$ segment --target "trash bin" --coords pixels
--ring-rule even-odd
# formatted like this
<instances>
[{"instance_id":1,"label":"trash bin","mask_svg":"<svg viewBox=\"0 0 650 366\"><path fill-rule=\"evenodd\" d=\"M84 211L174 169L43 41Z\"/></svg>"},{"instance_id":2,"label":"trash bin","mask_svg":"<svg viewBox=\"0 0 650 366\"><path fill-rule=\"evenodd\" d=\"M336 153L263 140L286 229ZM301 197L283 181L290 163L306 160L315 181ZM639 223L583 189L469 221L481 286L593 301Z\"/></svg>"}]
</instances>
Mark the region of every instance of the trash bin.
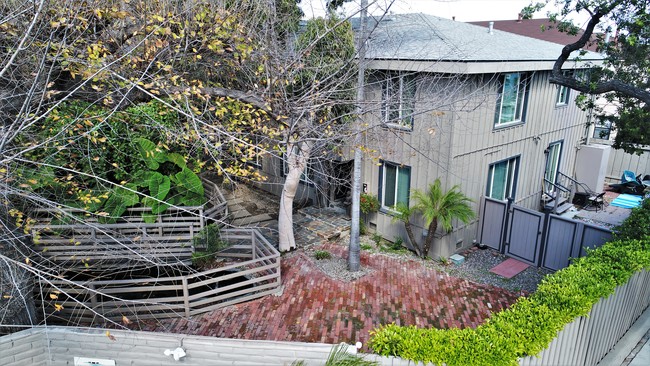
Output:
<instances>
[{"instance_id":1,"label":"trash bin","mask_svg":"<svg viewBox=\"0 0 650 366\"><path fill-rule=\"evenodd\" d=\"M576 192L572 201L572 203L581 206L585 206L587 205L590 194L586 192Z\"/></svg>"}]
</instances>

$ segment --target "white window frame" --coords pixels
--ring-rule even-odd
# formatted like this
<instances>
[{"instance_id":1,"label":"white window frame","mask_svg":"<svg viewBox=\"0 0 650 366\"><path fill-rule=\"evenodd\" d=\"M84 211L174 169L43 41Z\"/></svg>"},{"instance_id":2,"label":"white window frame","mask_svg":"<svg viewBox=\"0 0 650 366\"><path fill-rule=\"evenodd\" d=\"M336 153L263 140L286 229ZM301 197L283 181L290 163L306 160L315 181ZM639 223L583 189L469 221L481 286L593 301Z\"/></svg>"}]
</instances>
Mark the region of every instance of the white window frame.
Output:
<instances>
[{"instance_id":1,"label":"white window frame","mask_svg":"<svg viewBox=\"0 0 650 366\"><path fill-rule=\"evenodd\" d=\"M510 158L495 162L489 165L488 174L488 179L486 191L486 196L492 198L502 200L509 198L515 198L516 193L517 181L519 173L520 156L515 156ZM503 189L503 197L493 197L495 185L495 180L494 170L496 166L501 164L506 164L506 168L505 181L499 184Z\"/></svg>"},{"instance_id":2,"label":"white window frame","mask_svg":"<svg viewBox=\"0 0 650 366\"><path fill-rule=\"evenodd\" d=\"M529 77L528 73L518 72L503 74L500 78L499 94L497 102L497 112L495 118L494 127L496 128L524 122L527 108L527 100L529 91L528 87L529 81ZM506 92L506 88L511 84L506 81L511 77L518 77L517 88L514 95L514 102L504 103L504 99L507 95L511 95L513 92ZM503 120L504 116L504 107L511 104L514 104L514 108L511 119Z\"/></svg>"},{"instance_id":3,"label":"white window frame","mask_svg":"<svg viewBox=\"0 0 650 366\"><path fill-rule=\"evenodd\" d=\"M571 89L566 86L560 85L558 85L558 91L556 99L556 106L564 106L568 105L570 98L570 90Z\"/></svg>"},{"instance_id":4,"label":"white window frame","mask_svg":"<svg viewBox=\"0 0 650 366\"><path fill-rule=\"evenodd\" d=\"M412 130L415 110L415 96L417 91L416 84L415 75L411 73L399 72L386 72L382 84L382 118L384 123L389 126ZM412 95L405 95L410 91ZM397 115L393 115L396 111Z\"/></svg>"},{"instance_id":5,"label":"white window frame","mask_svg":"<svg viewBox=\"0 0 650 366\"><path fill-rule=\"evenodd\" d=\"M394 212L395 208L394 207L398 202L398 194L399 188L402 183L399 179L400 175L400 171L406 170L408 173L408 180L405 184L407 185L407 191L406 204L409 204L410 191L411 167L399 164L386 161L382 161L382 166L380 180L381 178L381 190L379 194L381 198L380 202L381 204L381 209L385 211ZM386 176L387 166L390 166L396 168L394 188L393 192L390 193L393 199L394 205L386 206L386 201L387 193L386 188L387 186L386 181L387 177Z\"/></svg>"},{"instance_id":6,"label":"white window frame","mask_svg":"<svg viewBox=\"0 0 650 366\"><path fill-rule=\"evenodd\" d=\"M555 192L555 186L553 185L556 181L559 170L559 165L561 161L561 156L563 148L563 141L557 141L550 144L547 149L547 155L545 165L545 173L544 178L548 181L553 183L553 184L545 182L545 192Z\"/></svg>"}]
</instances>

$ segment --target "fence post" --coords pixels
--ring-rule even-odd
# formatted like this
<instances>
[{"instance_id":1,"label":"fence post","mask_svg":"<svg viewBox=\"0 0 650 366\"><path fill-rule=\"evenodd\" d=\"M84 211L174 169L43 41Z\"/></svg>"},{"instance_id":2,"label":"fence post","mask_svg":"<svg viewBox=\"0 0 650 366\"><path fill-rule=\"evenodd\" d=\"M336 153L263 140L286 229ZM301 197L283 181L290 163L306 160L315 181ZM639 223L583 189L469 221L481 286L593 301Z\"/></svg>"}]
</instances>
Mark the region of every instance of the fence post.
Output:
<instances>
[{"instance_id":1,"label":"fence post","mask_svg":"<svg viewBox=\"0 0 650 366\"><path fill-rule=\"evenodd\" d=\"M182 282L183 296L185 312L185 316L189 318L190 314L189 297L189 292L187 279L186 277L182 277Z\"/></svg>"},{"instance_id":2,"label":"fence post","mask_svg":"<svg viewBox=\"0 0 650 366\"><path fill-rule=\"evenodd\" d=\"M502 241L500 245L499 253L505 254L506 250L506 246L509 246L509 243L507 241L507 237L509 230L510 222L511 210L514 200L512 197L508 197L507 200L503 230L502 237Z\"/></svg>"},{"instance_id":3,"label":"fence post","mask_svg":"<svg viewBox=\"0 0 650 366\"><path fill-rule=\"evenodd\" d=\"M256 258L256 247L257 243L256 238L256 232L255 230L251 230L251 251L252 251L251 255L253 260L257 259Z\"/></svg>"}]
</instances>

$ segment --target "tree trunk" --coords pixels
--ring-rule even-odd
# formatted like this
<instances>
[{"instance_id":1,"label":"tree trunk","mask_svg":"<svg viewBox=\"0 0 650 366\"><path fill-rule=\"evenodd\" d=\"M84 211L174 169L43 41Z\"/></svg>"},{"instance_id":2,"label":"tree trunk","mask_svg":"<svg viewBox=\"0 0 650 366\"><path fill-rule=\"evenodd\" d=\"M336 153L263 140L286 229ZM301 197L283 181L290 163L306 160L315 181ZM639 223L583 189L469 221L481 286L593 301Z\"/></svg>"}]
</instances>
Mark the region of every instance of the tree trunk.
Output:
<instances>
[{"instance_id":1,"label":"tree trunk","mask_svg":"<svg viewBox=\"0 0 650 366\"><path fill-rule=\"evenodd\" d=\"M406 220L404 223L407 234L408 237L414 250L415 251L417 256L424 257L421 250L420 246L417 242L414 235L410 221Z\"/></svg>"},{"instance_id":2,"label":"tree trunk","mask_svg":"<svg viewBox=\"0 0 650 366\"><path fill-rule=\"evenodd\" d=\"M433 242L435 238L435 233L437 229L438 223L436 219L434 219L429 225L427 235L423 244L424 248L423 247L422 258L426 258L429 254L429 252L432 246Z\"/></svg>"},{"instance_id":3,"label":"tree trunk","mask_svg":"<svg viewBox=\"0 0 650 366\"><path fill-rule=\"evenodd\" d=\"M298 144L290 138L287 148L286 158L287 160L288 172L285 179L281 196L278 220L279 242L279 250L282 252L291 250L296 248L296 244L293 227L293 203L297 190L299 186L300 178L304 171L311 152L311 143L305 142Z\"/></svg>"},{"instance_id":4,"label":"tree trunk","mask_svg":"<svg viewBox=\"0 0 650 366\"><path fill-rule=\"evenodd\" d=\"M363 112L362 103L365 99L364 95L366 40L366 23L368 0L362 0L360 11L360 36L358 39L359 61L359 65L357 77L357 93L356 98L357 102L356 111L357 121L354 122L355 126L353 176L350 237L348 253L348 268L350 272L360 271L360 232L359 219L360 205L361 183L361 171L362 159L360 125Z\"/></svg>"}]
</instances>

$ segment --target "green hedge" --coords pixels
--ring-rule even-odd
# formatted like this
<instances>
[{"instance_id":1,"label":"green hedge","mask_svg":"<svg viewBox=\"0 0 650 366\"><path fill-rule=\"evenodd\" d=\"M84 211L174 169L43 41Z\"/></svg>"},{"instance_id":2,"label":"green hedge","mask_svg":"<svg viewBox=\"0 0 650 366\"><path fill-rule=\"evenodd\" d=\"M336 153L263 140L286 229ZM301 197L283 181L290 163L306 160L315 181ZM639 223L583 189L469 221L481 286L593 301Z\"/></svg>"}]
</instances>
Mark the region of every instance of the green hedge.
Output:
<instances>
[{"instance_id":1,"label":"green hedge","mask_svg":"<svg viewBox=\"0 0 650 366\"><path fill-rule=\"evenodd\" d=\"M598 300L613 293L616 287L625 283L637 271L650 269L650 236L643 239L611 242L589 252L587 256L575 260L572 265L546 277L531 297L522 297L508 309L495 314L482 325L474 329L419 329L413 326L400 327L393 324L382 326L372 331L369 346L376 353L386 356L396 356L406 359L433 363L439 365L518 365L518 358L537 354L547 347L561 329L577 317L586 315Z\"/></svg>"}]
</instances>

